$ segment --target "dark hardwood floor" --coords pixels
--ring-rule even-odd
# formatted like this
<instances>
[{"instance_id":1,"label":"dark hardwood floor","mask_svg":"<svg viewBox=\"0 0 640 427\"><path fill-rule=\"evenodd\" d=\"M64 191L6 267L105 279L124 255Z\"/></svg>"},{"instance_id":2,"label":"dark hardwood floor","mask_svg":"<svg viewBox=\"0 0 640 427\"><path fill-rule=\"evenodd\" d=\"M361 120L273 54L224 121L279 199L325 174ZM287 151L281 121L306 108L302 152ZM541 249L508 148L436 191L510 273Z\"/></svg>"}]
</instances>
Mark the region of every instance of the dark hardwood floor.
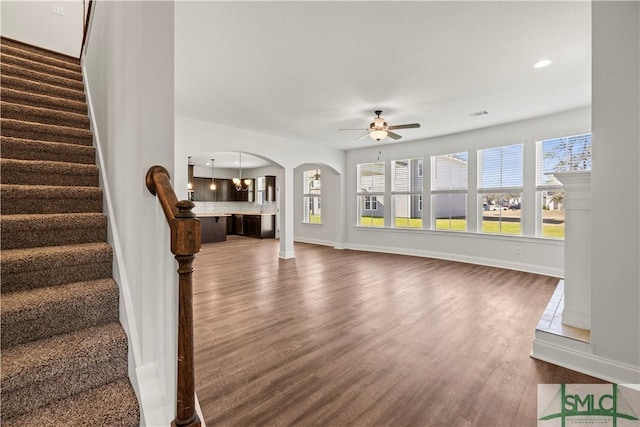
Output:
<instances>
[{"instance_id":1,"label":"dark hardwood floor","mask_svg":"<svg viewBox=\"0 0 640 427\"><path fill-rule=\"evenodd\" d=\"M536 426L537 383L588 383L600 380L529 358L534 329L558 281L554 278L513 271L417 257L350 251L299 243L295 245L296 259L278 260L278 241L229 236L228 242L205 244L196 258L194 276L194 309L196 388L207 426L353 425L374 426Z\"/></svg>"}]
</instances>

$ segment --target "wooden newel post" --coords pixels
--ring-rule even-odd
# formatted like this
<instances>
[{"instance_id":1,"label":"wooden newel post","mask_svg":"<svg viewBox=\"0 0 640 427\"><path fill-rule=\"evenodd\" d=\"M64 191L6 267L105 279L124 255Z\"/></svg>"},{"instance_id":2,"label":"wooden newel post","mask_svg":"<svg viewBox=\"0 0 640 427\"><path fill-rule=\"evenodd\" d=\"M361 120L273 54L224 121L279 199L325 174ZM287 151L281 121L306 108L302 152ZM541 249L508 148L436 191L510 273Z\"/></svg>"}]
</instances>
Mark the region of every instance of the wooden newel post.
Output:
<instances>
[{"instance_id":1,"label":"wooden newel post","mask_svg":"<svg viewBox=\"0 0 640 427\"><path fill-rule=\"evenodd\" d=\"M175 216L175 221L171 228L171 249L178 263L179 285L178 344L177 391L177 406L176 419L172 422L172 426L183 426L196 427L201 425L195 406L194 342L193 344L192 266L196 254L200 249L201 238L200 233L200 222L192 211L195 205L192 201L182 200L177 203L178 212Z\"/></svg>"},{"instance_id":2,"label":"wooden newel post","mask_svg":"<svg viewBox=\"0 0 640 427\"><path fill-rule=\"evenodd\" d=\"M171 250L178 262L179 288L177 384L176 418L172 422L172 426L179 427L200 427L201 423L195 408L194 348L193 337L192 281L193 263L196 253L200 251L201 239L201 233L200 222L192 211L195 206L193 202L185 200L178 201L171 185L168 171L160 166L152 166L146 174L146 185L150 192L157 196L170 226L171 234Z\"/></svg>"}]
</instances>

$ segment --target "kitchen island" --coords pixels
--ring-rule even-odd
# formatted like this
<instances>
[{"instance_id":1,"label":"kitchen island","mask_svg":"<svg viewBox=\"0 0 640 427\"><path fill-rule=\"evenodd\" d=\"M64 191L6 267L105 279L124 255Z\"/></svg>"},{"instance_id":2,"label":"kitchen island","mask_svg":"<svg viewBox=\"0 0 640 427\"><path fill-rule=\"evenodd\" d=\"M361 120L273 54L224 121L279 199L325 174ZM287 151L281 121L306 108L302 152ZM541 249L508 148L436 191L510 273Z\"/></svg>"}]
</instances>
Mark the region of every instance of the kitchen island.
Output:
<instances>
[{"instance_id":1,"label":"kitchen island","mask_svg":"<svg viewBox=\"0 0 640 427\"><path fill-rule=\"evenodd\" d=\"M196 217L200 220L201 226L201 243L209 243L226 241L227 229L227 221L231 215L223 213L198 213Z\"/></svg>"}]
</instances>

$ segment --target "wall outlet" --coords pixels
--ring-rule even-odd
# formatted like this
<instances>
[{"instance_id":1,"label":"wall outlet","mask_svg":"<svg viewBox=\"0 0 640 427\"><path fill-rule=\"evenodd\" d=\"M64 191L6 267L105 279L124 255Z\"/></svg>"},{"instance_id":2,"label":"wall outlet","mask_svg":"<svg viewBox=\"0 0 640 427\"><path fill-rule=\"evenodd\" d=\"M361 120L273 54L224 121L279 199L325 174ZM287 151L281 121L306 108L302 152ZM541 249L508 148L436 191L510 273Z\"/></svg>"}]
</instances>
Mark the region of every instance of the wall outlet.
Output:
<instances>
[{"instance_id":1,"label":"wall outlet","mask_svg":"<svg viewBox=\"0 0 640 427\"><path fill-rule=\"evenodd\" d=\"M54 5L53 8L53 13L62 16L64 16L64 9L62 6L58 5Z\"/></svg>"}]
</instances>

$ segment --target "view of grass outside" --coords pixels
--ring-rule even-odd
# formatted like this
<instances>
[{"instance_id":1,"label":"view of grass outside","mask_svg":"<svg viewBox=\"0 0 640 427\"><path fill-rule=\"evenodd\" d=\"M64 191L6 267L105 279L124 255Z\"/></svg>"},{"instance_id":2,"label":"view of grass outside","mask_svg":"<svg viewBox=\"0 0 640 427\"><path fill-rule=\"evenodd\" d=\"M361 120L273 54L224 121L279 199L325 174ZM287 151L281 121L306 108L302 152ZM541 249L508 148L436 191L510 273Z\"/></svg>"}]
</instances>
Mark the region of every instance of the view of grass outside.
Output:
<instances>
[{"instance_id":1,"label":"view of grass outside","mask_svg":"<svg viewBox=\"0 0 640 427\"><path fill-rule=\"evenodd\" d=\"M396 227L405 228L422 228L422 218L395 217L395 225Z\"/></svg>"},{"instance_id":2,"label":"view of grass outside","mask_svg":"<svg viewBox=\"0 0 640 427\"><path fill-rule=\"evenodd\" d=\"M522 234L521 223L517 222L502 222L489 220L483 222L482 232L489 233L517 235ZM436 219L435 230L466 231L467 225L466 219L448 219ZM564 223L562 224L543 224L543 236L549 238L564 238ZM422 228L422 220L414 218L396 218L396 227L405 228ZM384 227L384 218L362 217L359 225L370 227Z\"/></svg>"},{"instance_id":3,"label":"view of grass outside","mask_svg":"<svg viewBox=\"0 0 640 427\"><path fill-rule=\"evenodd\" d=\"M565 237L565 211L562 209L548 210L550 209L542 209L542 237L562 239Z\"/></svg>"},{"instance_id":4,"label":"view of grass outside","mask_svg":"<svg viewBox=\"0 0 640 427\"><path fill-rule=\"evenodd\" d=\"M465 231L467 228L467 223L466 219L457 219L441 218L437 218L435 222L436 222L435 227L438 231L439 230Z\"/></svg>"},{"instance_id":5,"label":"view of grass outside","mask_svg":"<svg viewBox=\"0 0 640 427\"><path fill-rule=\"evenodd\" d=\"M482 225L482 231L486 233L498 233L503 234L518 235L522 234L521 226L521 222L490 221L483 220Z\"/></svg>"},{"instance_id":6,"label":"view of grass outside","mask_svg":"<svg viewBox=\"0 0 640 427\"><path fill-rule=\"evenodd\" d=\"M309 214L308 222L306 223L315 224L321 224L321 215L315 215Z\"/></svg>"},{"instance_id":7,"label":"view of grass outside","mask_svg":"<svg viewBox=\"0 0 640 427\"><path fill-rule=\"evenodd\" d=\"M384 218L380 217L361 216L360 226L373 227L384 227Z\"/></svg>"}]
</instances>

